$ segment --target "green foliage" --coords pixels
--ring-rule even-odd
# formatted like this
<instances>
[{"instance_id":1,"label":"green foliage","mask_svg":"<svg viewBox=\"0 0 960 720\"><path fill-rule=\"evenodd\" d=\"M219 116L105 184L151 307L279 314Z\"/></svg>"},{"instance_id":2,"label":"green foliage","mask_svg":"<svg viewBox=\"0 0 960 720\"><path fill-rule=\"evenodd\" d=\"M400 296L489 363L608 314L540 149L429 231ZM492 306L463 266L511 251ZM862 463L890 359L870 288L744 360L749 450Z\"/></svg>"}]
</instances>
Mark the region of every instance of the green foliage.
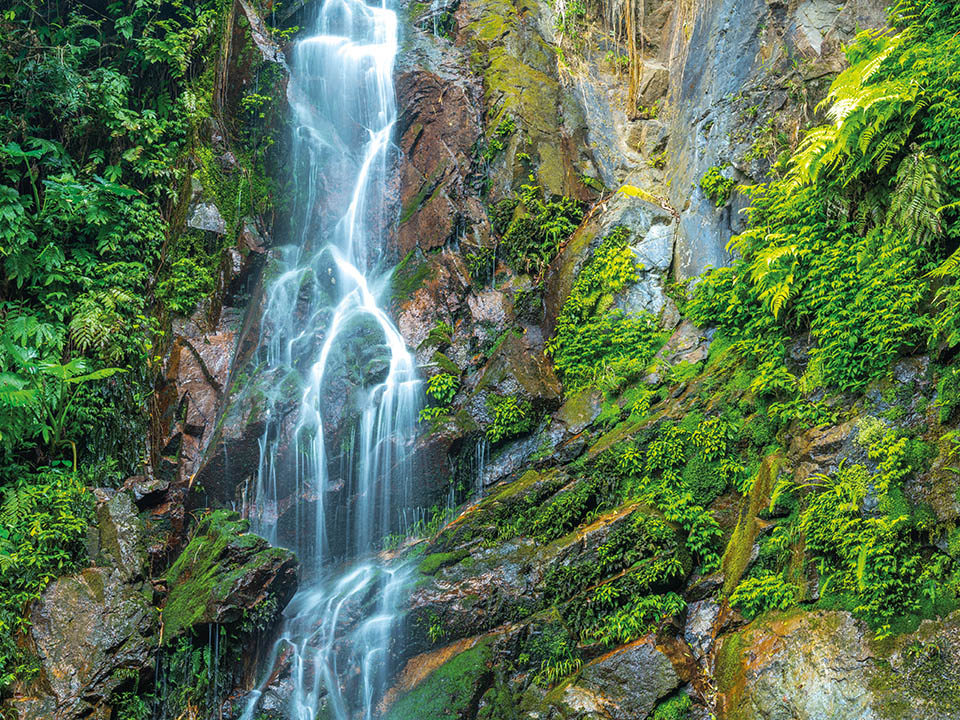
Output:
<instances>
[{"instance_id":1,"label":"green foliage","mask_svg":"<svg viewBox=\"0 0 960 720\"><path fill-rule=\"evenodd\" d=\"M32 672L30 659L16 643L16 635L29 627L23 610L32 601L37 599L51 580L83 565L86 559L85 544L87 529L93 514L93 498L76 476L59 470L45 469L34 477L27 476L3 489L3 501L0 505L0 691L15 679L26 680Z\"/></svg>"},{"instance_id":2,"label":"green foliage","mask_svg":"<svg viewBox=\"0 0 960 720\"><path fill-rule=\"evenodd\" d=\"M200 301L214 291L215 279L210 271L208 262L198 261L197 256L190 254L173 262L166 277L157 286L157 296L175 313L181 315L190 315Z\"/></svg>"},{"instance_id":3,"label":"green foliage","mask_svg":"<svg viewBox=\"0 0 960 720\"><path fill-rule=\"evenodd\" d=\"M437 405L422 408L419 414L419 422L434 422L446 417L449 413L449 407L456 394L460 384L459 377L450 373L443 372L431 377L428 381L426 391L427 397Z\"/></svg>"},{"instance_id":4,"label":"green foliage","mask_svg":"<svg viewBox=\"0 0 960 720\"><path fill-rule=\"evenodd\" d=\"M429 609L417 619L418 625L425 629L427 636L432 644L436 644L445 638L446 634L440 619L435 610Z\"/></svg>"},{"instance_id":5,"label":"green foliage","mask_svg":"<svg viewBox=\"0 0 960 720\"><path fill-rule=\"evenodd\" d=\"M555 684L565 677L578 671L582 664L575 641L561 622L555 620L544 625L528 644L532 661L539 661L539 671L533 679L538 685L547 686Z\"/></svg>"},{"instance_id":6,"label":"green foliage","mask_svg":"<svg viewBox=\"0 0 960 720\"><path fill-rule=\"evenodd\" d=\"M51 459L59 448L68 444L74 446L73 465L76 472L76 454L74 442L71 438L78 428L68 426L71 409L84 383L102 380L124 370L117 368L104 368L92 370L88 361L80 357L62 365L37 360L35 351L18 347L7 342L7 358L16 372L0 372L0 421L7 434L0 433L0 439L6 447L15 447L14 442L24 445L39 436L46 447L44 456ZM14 437L8 436L11 430L18 434Z\"/></svg>"},{"instance_id":7,"label":"green foliage","mask_svg":"<svg viewBox=\"0 0 960 720\"><path fill-rule=\"evenodd\" d=\"M428 382L426 391L427 395L439 403L445 405L449 405L454 398L459 387L459 378L449 373L440 373L430 378Z\"/></svg>"},{"instance_id":8,"label":"green foliage","mask_svg":"<svg viewBox=\"0 0 960 720\"><path fill-rule=\"evenodd\" d=\"M494 444L530 431L533 427L532 408L528 400L519 400L514 396L502 397L494 395L488 395L487 405L493 416L492 421L486 430L486 435L489 441Z\"/></svg>"},{"instance_id":9,"label":"green foliage","mask_svg":"<svg viewBox=\"0 0 960 720\"><path fill-rule=\"evenodd\" d=\"M871 474L864 465L844 465L833 475L816 475L806 485L811 491L798 518L798 527L803 532L807 551L817 560L824 594L855 598L854 611L873 625L879 637L889 634L892 623L901 615L920 612L923 602L936 600L943 591L941 587L950 564L947 557L935 551L932 557L923 550L918 533L918 521L903 497L901 486L910 475L922 469L925 460L923 446L884 428L875 418L861 421L858 441L866 447L869 457L877 463L877 472ZM867 511L874 506L879 512Z\"/></svg>"},{"instance_id":10,"label":"green foliage","mask_svg":"<svg viewBox=\"0 0 960 720\"><path fill-rule=\"evenodd\" d=\"M784 365L783 338L787 332L808 330L815 343L805 370L808 390L817 384L844 390L856 390L885 373L898 354L941 341L959 343L956 276L960 255L945 256L958 245L960 142L960 95L954 89L960 74L960 38L951 3L909 1L898 4L890 15L895 31L863 32L846 50L851 66L836 78L823 105L828 123L809 131L790 160L786 176L747 190L753 202L747 231L730 241L739 258L732 267L709 272L697 286L687 311L697 323L718 325L773 365ZM931 277L938 277L938 303L930 314Z\"/></svg>"},{"instance_id":11,"label":"green foliage","mask_svg":"<svg viewBox=\"0 0 960 720\"><path fill-rule=\"evenodd\" d=\"M483 153L483 157L487 162L491 162L503 151L505 139L512 135L516 130L516 123L513 117L509 116L505 116L497 126L491 135L488 144Z\"/></svg>"},{"instance_id":12,"label":"green foliage","mask_svg":"<svg viewBox=\"0 0 960 720\"><path fill-rule=\"evenodd\" d=\"M608 464L623 480L627 495L648 502L663 512L667 520L679 524L687 534L686 546L699 559L705 572L719 565L717 541L721 533L718 525L705 506L732 483L736 484L746 468L730 457L726 426L716 417L699 422L693 431L667 424L662 426L656 438L642 450L627 442L609 452Z\"/></svg>"},{"instance_id":13,"label":"green foliage","mask_svg":"<svg viewBox=\"0 0 960 720\"><path fill-rule=\"evenodd\" d=\"M561 243L576 230L583 216L583 209L579 203L570 198L559 196L545 198L541 187L534 185L532 176L529 184L522 185L517 198L518 204L504 233L500 246L503 258L518 272L540 274L555 256Z\"/></svg>"},{"instance_id":14,"label":"green foliage","mask_svg":"<svg viewBox=\"0 0 960 720\"><path fill-rule=\"evenodd\" d=\"M686 603L681 596L673 592L669 592L663 595L647 595L631 596L630 601L607 614L602 615L596 622L586 627L583 632L585 640L598 642L606 646L622 645L648 633L664 618L682 613L686 608ZM597 597L596 602L605 602Z\"/></svg>"},{"instance_id":15,"label":"green foliage","mask_svg":"<svg viewBox=\"0 0 960 720\"><path fill-rule=\"evenodd\" d=\"M713 166L709 168L701 179L699 184L704 193L711 199L718 208L727 204L733 189L736 183L733 179L725 177L722 173L724 168L717 166Z\"/></svg>"},{"instance_id":16,"label":"green foliage","mask_svg":"<svg viewBox=\"0 0 960 720\"><path fill-rule=\"evenodd\" d=\"M161 713L168 717L208 716L217 714L216 709L223 700L221 693L229 687L231 664L240 661L239 655L230 649L239 645L223 626L216 625L181 637L161 651L167 682L162 686L158 701ZM218 643L212 642L211 632L219 633Z\"/></svg>"},{"instance_id":17,"label":"green foliage","mask_svg":"<svg viewBox=\"0 0 960 720\"><path fill-rule=\"evenodd\" d=\"M762 571L756 575L742 580L729 598L731 606L741 609L745 617L749 619L767 611L776 609L782 610L792 606L796 602L798 595L798 590L796 586L784 581L782 577L769 571Z\"/></svg>"},{"instance_id":18,"label":"green foliage","mask_svg":"<svg viewBox=\"0 0 960 720\"><path fill-rule=\"evenodd\" d=\"M496 252L494 248L490 247L478 247L477 249L467 254L465 258L471 279L482 286L493 282L496 266Z\"/></svg>"},{"instance_id":19,"label":"green foliage","mask_svg":"<svg viewBox=\"0 0 960 720\"><path fill-rule=\"evenodd\" d=\"M689 696L683 693L681 693L660 702L656 707L652 716L652 720L688 720L692 706L692 702Z\"/></svg>"},{"instance_id":20,"label":"green foliage","mask_svg":"<svg viewBox=\"0 0 960 720\"><path fill-rule=\"evenodd\" d=\"M945 369L937 385L937 393L935 405L938 409L938 416L941 424L949 423L955 416L957 408L960 407L960 367L950 367Z\"/></svg>"},{"instance_id":21,"label":"green foliage","mask_svg":"<svg viewBox=\"0 0 960 720\"><path fill-rule=\"evenodd\" d=\"M615 296L638 278L632 250L628 247L629 230L619 226L606 237L580 272L558 318L555 334L547 344L547 349L563 379L566 392L570 393L592 383L604 372L611 371L615 376L633 379L643 374L656 351L659 339L656 320L650 313L625 314L613 307Z\"/></svg>"}]
</instances>

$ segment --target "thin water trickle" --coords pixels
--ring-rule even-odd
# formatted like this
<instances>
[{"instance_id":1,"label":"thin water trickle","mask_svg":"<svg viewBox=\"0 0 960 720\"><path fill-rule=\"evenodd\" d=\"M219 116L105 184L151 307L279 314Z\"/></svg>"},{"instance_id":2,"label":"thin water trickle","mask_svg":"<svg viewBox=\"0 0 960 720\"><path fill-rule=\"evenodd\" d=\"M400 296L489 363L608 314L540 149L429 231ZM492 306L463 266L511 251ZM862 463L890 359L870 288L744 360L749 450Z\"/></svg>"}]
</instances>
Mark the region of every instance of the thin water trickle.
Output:
<instances>
[{"instance_id":1,"label":"thin water trickle","mask_svg":"<svg viewBox=\"0 0 960 720\"><path fill-rule=\"evenodd\" d=\"M397 45L397 15L385 6L369 6L358 0L326 0L319 11L315 33L295 44L288 95L294 116L292 163L298 193L293 217L299 241L280 249L267 292L260 349L270 390L266 428L260 442L260 466L245 509L255 532L298 552L307 581L285 610L283 630L262 673L261 685L250 694L242 720L255 718L278 662L289 677L286 717L297 720L313 720L322 710L338 720L371 719L387 678L390 648L406 578L406 570L377 562L373 555L383 537L393 531L409 505L412 446L421 391L414 361L380 300L390 281L381 271L386 208L386 180L392 129L397 117L392 74Z\"/></svg>"}]
</instances>

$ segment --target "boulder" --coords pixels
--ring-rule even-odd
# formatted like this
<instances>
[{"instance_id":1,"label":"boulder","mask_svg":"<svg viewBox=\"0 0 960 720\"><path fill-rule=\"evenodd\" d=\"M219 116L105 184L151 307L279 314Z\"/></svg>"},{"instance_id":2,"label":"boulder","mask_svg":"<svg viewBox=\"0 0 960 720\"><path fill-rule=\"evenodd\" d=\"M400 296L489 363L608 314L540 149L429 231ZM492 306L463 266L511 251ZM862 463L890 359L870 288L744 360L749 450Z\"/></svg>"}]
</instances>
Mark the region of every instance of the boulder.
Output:
<instances>
[{"instance_id":1,"label":"boulder","mask_svg":"<svg viewBox=\"0 0 960 720\"><path fill-rule=\"evenodd\" d=\"M297 587L298 563L293 553L287 549L271 547L263 538L248 532L250 523L231 511L217 510L210 514L196 529L190 542L167 573L168 595L163 609L164 641L168 642L191 627L211 623L227 623L236 621L251 612L265 623L273 621L293 595Z\"/></svg>"},{"instance_id":2,"label":"boulder","mask_svg":"<svg viewBox=\"0 0 960 720\"><path fill-rule=\"evenodd\" d=\"M604 717L613 720L633 720L647 717L654 709L658 701L671 693L682 684L670 659L657 647L651 635L642 639L618 648L585 665L575 687L590 694Z\"/></svg>"},{"instance_id":3,"label":"boulder","mask_svg":"<svg viewBox=\"0 0 960 720\"><path fill-rule=\"evenodd\" d=\"M922 720L956 720L960 715L960 613L955 612L943 621L925 621L916 632L880 643L873 639L873 632L861 621L846 612L797 610L760 618L738 632L723 636L717 653L718 717L722 720Z\"/></svg>"},{"instance_id":4,"label":"boulder","mask_svg":"<svg viewBox=\"0 0 960 720\"><path fill-rule=\"evenodd\" d=\"M132 674L136 675L150 662L159 626L157 613L148 596L138 586L125 583L122 572L105 568L89 568L77 574L59 579L49 585L30 613L31 626L30 635L38 656L41 676L33 685L46 690L38 696L22 697L10 704L19 710L21 717L68 719L86 717L109 717L109 711L104 707L113 692Z\"/></svg>"}]
</instances>

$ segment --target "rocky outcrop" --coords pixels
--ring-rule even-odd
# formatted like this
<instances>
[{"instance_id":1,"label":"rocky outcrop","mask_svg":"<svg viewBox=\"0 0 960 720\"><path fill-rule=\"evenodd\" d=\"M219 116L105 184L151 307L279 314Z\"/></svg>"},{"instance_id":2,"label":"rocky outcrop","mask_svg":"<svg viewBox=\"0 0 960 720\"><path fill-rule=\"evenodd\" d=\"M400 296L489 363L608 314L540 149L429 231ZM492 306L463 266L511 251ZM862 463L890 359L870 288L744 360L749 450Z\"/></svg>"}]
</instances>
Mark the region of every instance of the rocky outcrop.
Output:
<instances>
[{"instance_id":1,"label":"rocky outcrop","mask_svg":"<svg viewBox=\"0 0 960 720\"><path fill-rule=\"evenodd\" d=\"M297 586L298 563L290 550L272 547L263 539L248 532L249 522L228 511L214 511L197 526L192 538L165 577L169 592L162 610L165 642L169 642L183 632L198 625L231 623L246 618L256 618L257 626L269 626L294 594Z\"/></svg>"},{"instance_id":2,"label":"rocky outcrop","mask_svg":"<svg viewBox=\"0 0 960 720\"><path fill-rule=\"evenodd\" d=\"M9 704L22 718L47 718L62 720L85 717L109 719L113 692L148 669L156 646L160 623L153 599L153 589L146 580L147 560L143 527L131 498L127 493L101 493L97 509L98 524L91 529L89 548L96 565L73 575L60 578L51 583L30 610L30 644L37 657L39 672L27 685L19 686Z\"/></svg>"},{"instance_id":3,"label":"rocky outcrop","mask_svg":"<svg viewBox=\"0 0 960 720\"><path fill-rule=\"evenodd\" d=\"M725 247L731 235L743 229L745 199L735 194L731 202L719 207L699 189L700 180L711 166L721 168L733 179L748 184L761 181L781 153L797 141L800 128L812 118L815 105L826 91L830 76L843 66L842 44L850 40L858 30L883 26L885 3L867 0L843 3L817 0L771 4L754 0L708 0L691 4L674 4L670 13L669 36L649 63L668 72L668 84L660 103L664 109L656 121L664 125L667 133L665 178L666 194L681 216L676 258L677 274L688 279L709 265L720 266L730 261Z\"/></svg>"},{"instance_id":4,"label":"rocky outcrop","mask_svg":"<svg viewBox=\"0 0 960 720\"><path fill-rule=\"evenodd\" d=\"M721 639L717 662L720 695L718 702L719 717L728 720L812 720L822 718L841 720L917 720L934 717L946 720L960 717L960 618L956 612L941 622L925 621L916 632L883 643L872 641L872 631L846 612L793 612L763 619Z\"/></svg>"},{"instance_id":5,"label":"rocky outcrop","mask_svg":"<svg viewBox=\"0 0 960 720\"><path fill-rule=\"evenodd\" d=\"M629 720L646 717L653 711L658 701L672 693L682 683L670 659L657 648L653 637L648 637L621 647L587 664L580 673L578 680L564 690L563 701L574 710L592 713L611 720Z\"/></svg>"}]
</instances>

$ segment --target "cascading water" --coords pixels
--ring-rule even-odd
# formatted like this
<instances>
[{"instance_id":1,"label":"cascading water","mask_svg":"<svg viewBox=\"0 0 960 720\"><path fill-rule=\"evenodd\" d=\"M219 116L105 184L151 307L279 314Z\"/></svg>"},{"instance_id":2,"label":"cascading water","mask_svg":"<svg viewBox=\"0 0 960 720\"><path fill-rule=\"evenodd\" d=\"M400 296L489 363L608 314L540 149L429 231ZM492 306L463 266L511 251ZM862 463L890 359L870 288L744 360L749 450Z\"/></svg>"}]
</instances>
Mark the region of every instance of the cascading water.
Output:
<instances>
[{"instance_id":1,"label":"cascading water","mask_svg":"<svg viewBox=\"0 0 960 720\"><path fill-rule=\"evenodd\" d=\"M258 475L246 511L257 533L297 551L308 581L285 611L285 625L270 658L260 687L251 694L243 718L255 718L266 686L278 665L289 675L288 718L313 720L321 710L340 720L372 717L386 678L389 648L405 577L403 568L391 568L371 560L379 539L396 528L409 503L410 459L420 392L413 359L379 300L390 278L376 272L383 255L388 157L396 112L392 74L397 45L397 17L387 6L368 6L360 0L324 0L313 34L296 43L288 94L294 115L293 170L298 190L294 219L299 241L280 250L273 279L268 283L261 343L262 376L272 389Z\"/></svg>"}]
</instances>

